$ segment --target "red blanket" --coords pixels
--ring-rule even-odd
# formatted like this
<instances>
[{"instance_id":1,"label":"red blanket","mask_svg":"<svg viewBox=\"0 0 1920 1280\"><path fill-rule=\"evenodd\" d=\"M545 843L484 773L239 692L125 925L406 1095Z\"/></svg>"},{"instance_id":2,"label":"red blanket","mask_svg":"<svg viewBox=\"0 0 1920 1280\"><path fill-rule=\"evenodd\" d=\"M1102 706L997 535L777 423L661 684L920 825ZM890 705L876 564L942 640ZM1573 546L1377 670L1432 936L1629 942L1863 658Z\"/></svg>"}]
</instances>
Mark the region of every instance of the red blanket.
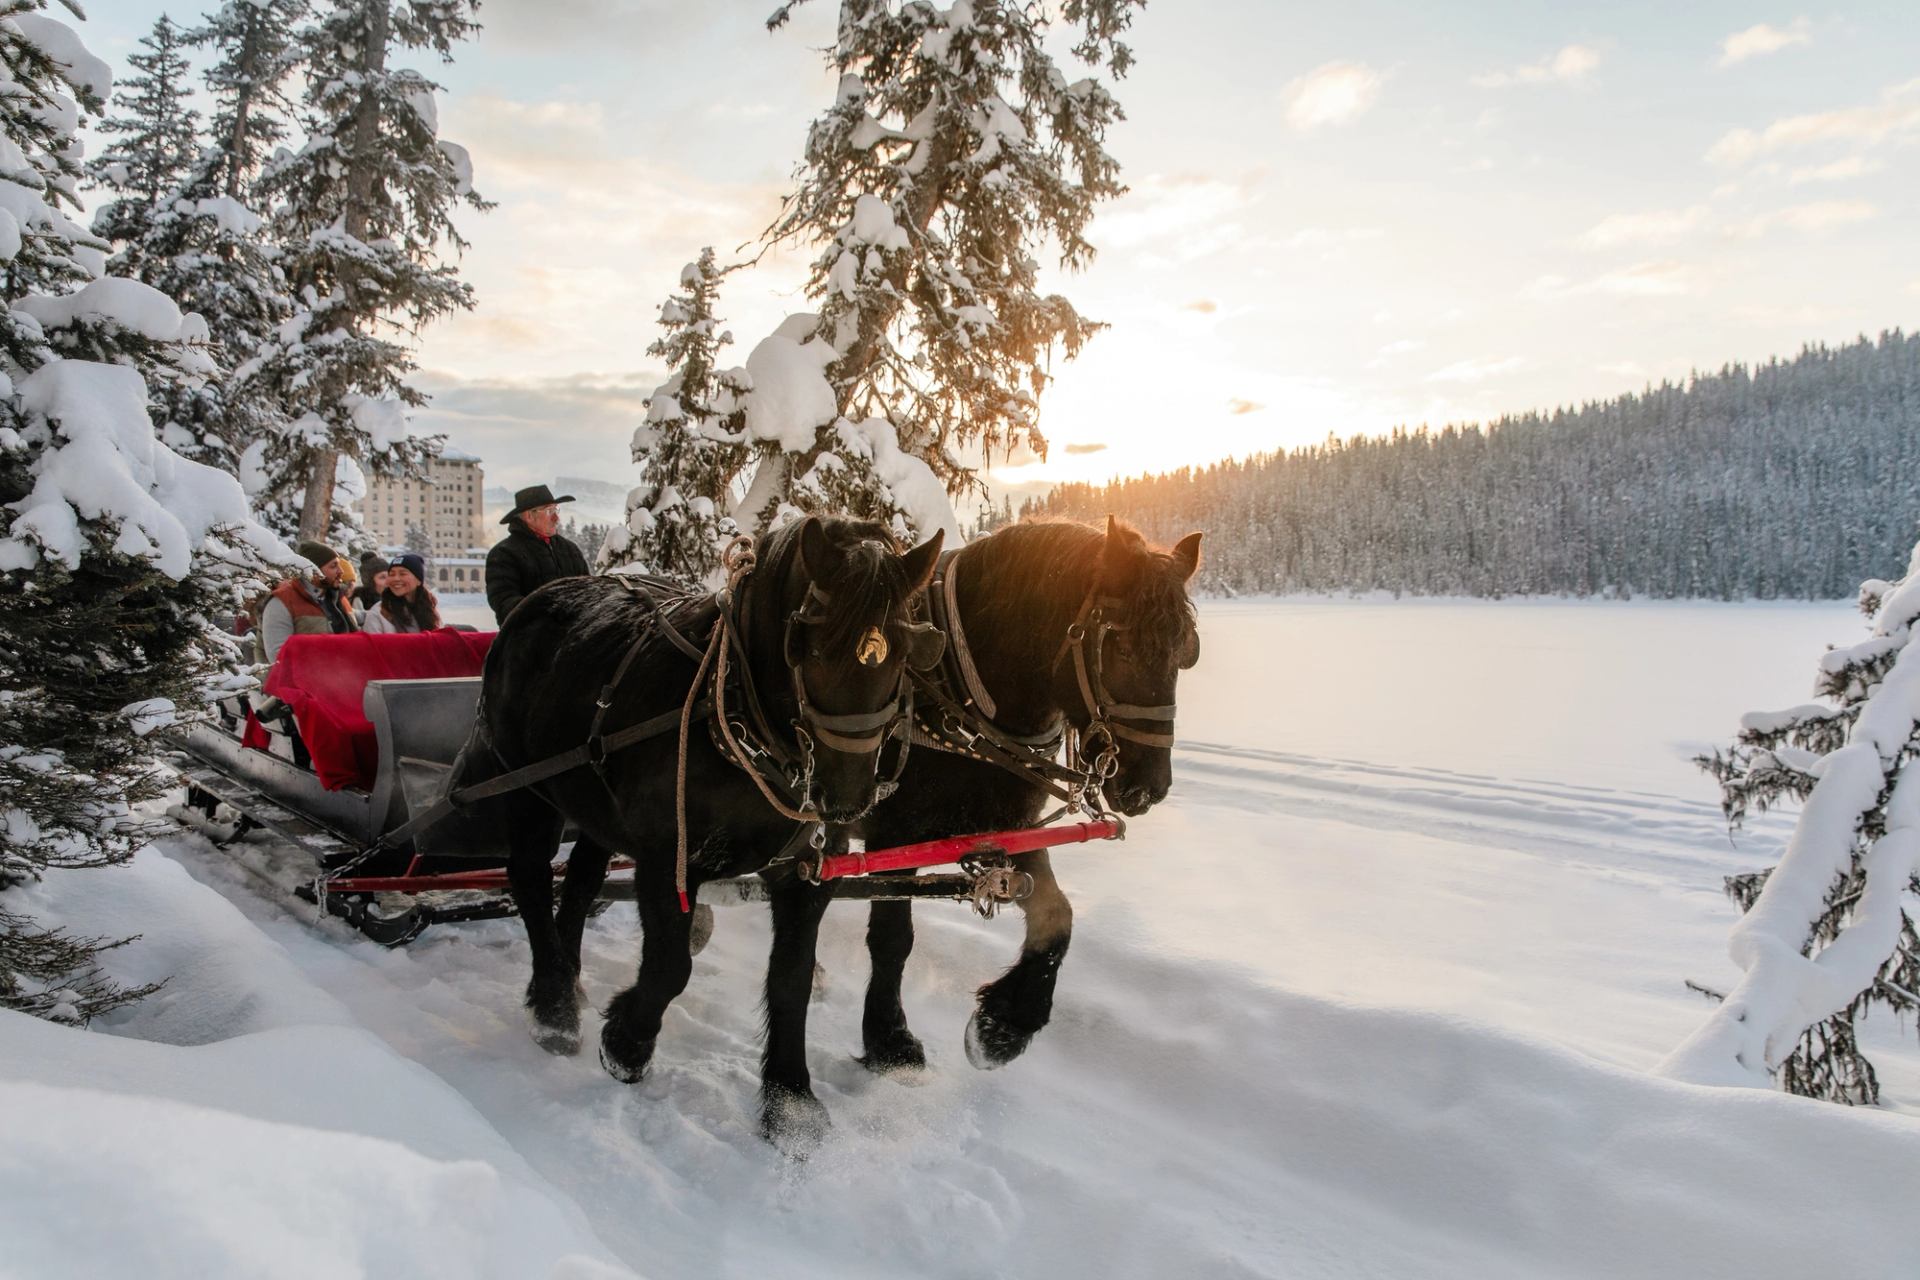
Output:
<instances>
[{"instance_id":1,"label":"red blanket","mask_svg":"<svg viewBox=\"0 0 1920 1280\"><path fill-rule=\"evenodd\" d=\"M386 635L292 636L283 644L263 689L290 706L318 777L326 789L371 788L378 766L374 729L363 713L364 690L370 680L478 676L495 632L472 633L443 629L419 635Z\"/></svg>"}]
</instances>

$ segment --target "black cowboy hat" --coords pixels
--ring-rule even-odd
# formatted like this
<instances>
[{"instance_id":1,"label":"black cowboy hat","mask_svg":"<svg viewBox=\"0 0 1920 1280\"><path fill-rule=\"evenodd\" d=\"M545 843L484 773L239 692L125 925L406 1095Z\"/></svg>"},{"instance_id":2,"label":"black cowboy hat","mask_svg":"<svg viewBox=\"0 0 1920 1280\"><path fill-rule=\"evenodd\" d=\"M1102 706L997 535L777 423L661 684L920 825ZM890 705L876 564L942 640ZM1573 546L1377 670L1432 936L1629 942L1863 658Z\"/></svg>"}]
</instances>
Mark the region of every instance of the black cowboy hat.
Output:
<instances>
[{"instance_id":1,"label":"black cowboy hat","mask_svg":"<svg viewBox=\"0 0 1920 1280\"><path fill-rule=\"evenodd\" d=\"M576 500L571 494L555 497L547 486L543 484L520 489L514 494L514 507L500 519L500 524L508 524L518 515L526 511L546 505L570 502Z\"/></svg>"}]
</instances>

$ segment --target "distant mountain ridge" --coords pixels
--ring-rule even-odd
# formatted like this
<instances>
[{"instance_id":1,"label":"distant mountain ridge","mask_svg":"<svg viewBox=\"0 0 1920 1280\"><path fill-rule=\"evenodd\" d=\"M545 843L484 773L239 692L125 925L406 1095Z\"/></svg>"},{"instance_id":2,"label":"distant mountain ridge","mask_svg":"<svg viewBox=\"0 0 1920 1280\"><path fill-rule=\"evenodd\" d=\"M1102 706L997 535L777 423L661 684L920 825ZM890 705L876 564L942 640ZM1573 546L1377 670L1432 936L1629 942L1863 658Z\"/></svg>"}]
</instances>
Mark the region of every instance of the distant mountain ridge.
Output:
<instances>
[{"instance_id":1,"label":"distant mountain ridge","mask_svg":"<svg viewBox=\"0 0 1920 1280\"><path fill-rule=\"evenodd\" d=\"M1515 594L1648 595L1671 598L1843 598L1865 577L1899 577L1920 528L1920 336L1894 331L1836 348L1808 345L1797 357L1748 369L1739 365L1577 408L1504 417L1490 424L1394 432L1100 485L1066 484L1022 510L1090 519L1117 513L1164 543L1196 528L1208 531L1198 586L1216 593L1364 590L1490 596Z\"/></svg>"},{"instance_id":2,"label":"distant mountain ridge","mask_svg":"<svg viewBox=\"0 0 1920 1280\"><path fill-rule=\"evenodd\" d=\"M583 523L618 524L624 522L626 513L626 497L632 485L562 475L549 483L555 494L572 494L577 501L563 508L563 516ZM495 520L512 506L513 490L503 486L488 486L484 491L483 496L489 520Z\"/></svg>"}]
</instances>

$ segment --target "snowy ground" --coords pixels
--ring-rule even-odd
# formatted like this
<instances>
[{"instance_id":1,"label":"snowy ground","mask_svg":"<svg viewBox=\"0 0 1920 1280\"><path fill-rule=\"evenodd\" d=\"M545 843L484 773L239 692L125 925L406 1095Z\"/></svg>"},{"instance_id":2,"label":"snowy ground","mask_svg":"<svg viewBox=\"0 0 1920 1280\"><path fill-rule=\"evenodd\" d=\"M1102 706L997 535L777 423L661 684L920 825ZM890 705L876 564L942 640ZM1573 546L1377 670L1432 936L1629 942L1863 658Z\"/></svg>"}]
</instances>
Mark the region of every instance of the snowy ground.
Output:
<instances>
[{"instance_id":1,"label":"snowy ground","mask_svg":"<svg viewBox=\"0 0 1920 1280\"><path fill-rule=\"evenodd\" d=\"M46 913L98 933L146 931L113 961L129 977L173 973L168 990L91 1035L0 1017L0 1274L272 1274L774 1276L1913 1277L1920 1257L1907 1215L1920 1154L1920 1055L1890 1027L1871 1028L1890 1106L1868 1113L1759 1092L1694 1089L1643 1075L1706 1011L1681 980L1729 981L1721 875L1771 860L1787 827L1776 818L1729 842L1690 751L1719 742L1743 710L1803 702L1821 645L1861 634L1846 606L1259 601L1205 607L1202 666L1184 683L1175 794L1124 843L1059 856L1078 922L1053 1025L1006 1071L972 1071L958 1044L971 989L1014 955L1018 924L925 907L906 1002L934 1062L917 1086L869 1077L853 1061L865 964L859 910L831 913L822 947L831 982L815 1011L812 1067L837 1128L812 1161L791 1165L753 1136L764 914L727 908L642 1086L620 1087L591 1058L550 1059L528 1040L518 1006L525 951L514 921L441 929L392 954L261 894L225 853L183 835L117 873L77 873L38 890ZM627 982L636 954L631 909L617 906L591 932L585 983L596 1004Z\"/></svg>"}]
</instances>

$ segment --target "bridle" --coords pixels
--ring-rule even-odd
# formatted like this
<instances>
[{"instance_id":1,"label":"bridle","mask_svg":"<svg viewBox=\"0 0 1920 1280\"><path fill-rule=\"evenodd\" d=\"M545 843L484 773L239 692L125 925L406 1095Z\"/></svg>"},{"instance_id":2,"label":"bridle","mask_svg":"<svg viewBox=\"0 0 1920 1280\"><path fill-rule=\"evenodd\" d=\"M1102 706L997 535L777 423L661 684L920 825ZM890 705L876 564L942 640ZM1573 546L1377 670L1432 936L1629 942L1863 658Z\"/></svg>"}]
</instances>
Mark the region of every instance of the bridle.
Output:
<instances>
[{"instance_id":1,"label":"bridle","mask_svg":"<svg viewBox=\"0 0 1920 1280\"><path fill-rule=\"evenodd\" d=\"M872 754L877 784L876 803L896 790L909 753L914 694L907 661L903 661L889 700L870 712L831 713L821 710L806 686L804 628L827 622L832 595L811 580L801 600L784 621L781 650L796 710L788 725L792 745L774 731L755 684L743 637L748 634L750 600L739 592L754 568L750 549L735 556L729 584L719 597L722 611L737 619L729 628L729 642L740 678L744 720L730 714L719 686L712 729L715 745L736 765L782 785L795 802L788 816L801 815L795 820L818 821L814 788L815 744L843 754ZM882 774L881 754L889 738L899 744L891 769Z\"/></svg>"},{"instance_id":2,"label":"bridle","mask_svg":"<svg viewBox=\"0 0 1920 1280\"><path fill-rule=\"evenodd\" d=\"M1132 624L1120 615L1126 603L1121 597L1100 594L1098 581L1090 588L1054 656L1051 670L1057 675L1061 663L1071 652L1078 690L1089 719L1082 731L1082 743L1100 737L1124 740L1145 746L1169 749L1176 743L1172 730L1177 703L1150 705L1123 703L1114 698L1105 685L1103 656L1106 640L1112 633L1130 631ZM1128 721L1164 726L1164 730L1133 727Z\"/></svg>"},{"instance_id":3,"label":"bridle","mask_svg":"<svg viewBox=\"0 0 1920 1280\"><path fill-rule=\"evenodd\" d=\"M1038 733L1018 734L995 723L997 709L974 665L958 606L957 572L961 550L944 554L926 598L934 621L948 639L943 681L915 673L923 695L937 712L937 718L923 714L915 729L915 740L934 749L978 758L1011 772L1065 802L1064 812L1101 811L1100 787L1119 770L1118 743L1121 739L1150 746L1172 747L1175 705L1147 706L1118 702L1106 688L1102 655L1108 634L1130 628L1122 612L1127 602L1116 596L1100 594L1097 580L1077 610L1050 665L1051 678L1057 683L1060 665L1071 652L1088 723L1079 728L1059 718ZM1066 763L1055 760L1063 739L1068 739ZM1164 731L1135 727L1128 720L1164 726Z\"/></svg>"}]
</instances>

